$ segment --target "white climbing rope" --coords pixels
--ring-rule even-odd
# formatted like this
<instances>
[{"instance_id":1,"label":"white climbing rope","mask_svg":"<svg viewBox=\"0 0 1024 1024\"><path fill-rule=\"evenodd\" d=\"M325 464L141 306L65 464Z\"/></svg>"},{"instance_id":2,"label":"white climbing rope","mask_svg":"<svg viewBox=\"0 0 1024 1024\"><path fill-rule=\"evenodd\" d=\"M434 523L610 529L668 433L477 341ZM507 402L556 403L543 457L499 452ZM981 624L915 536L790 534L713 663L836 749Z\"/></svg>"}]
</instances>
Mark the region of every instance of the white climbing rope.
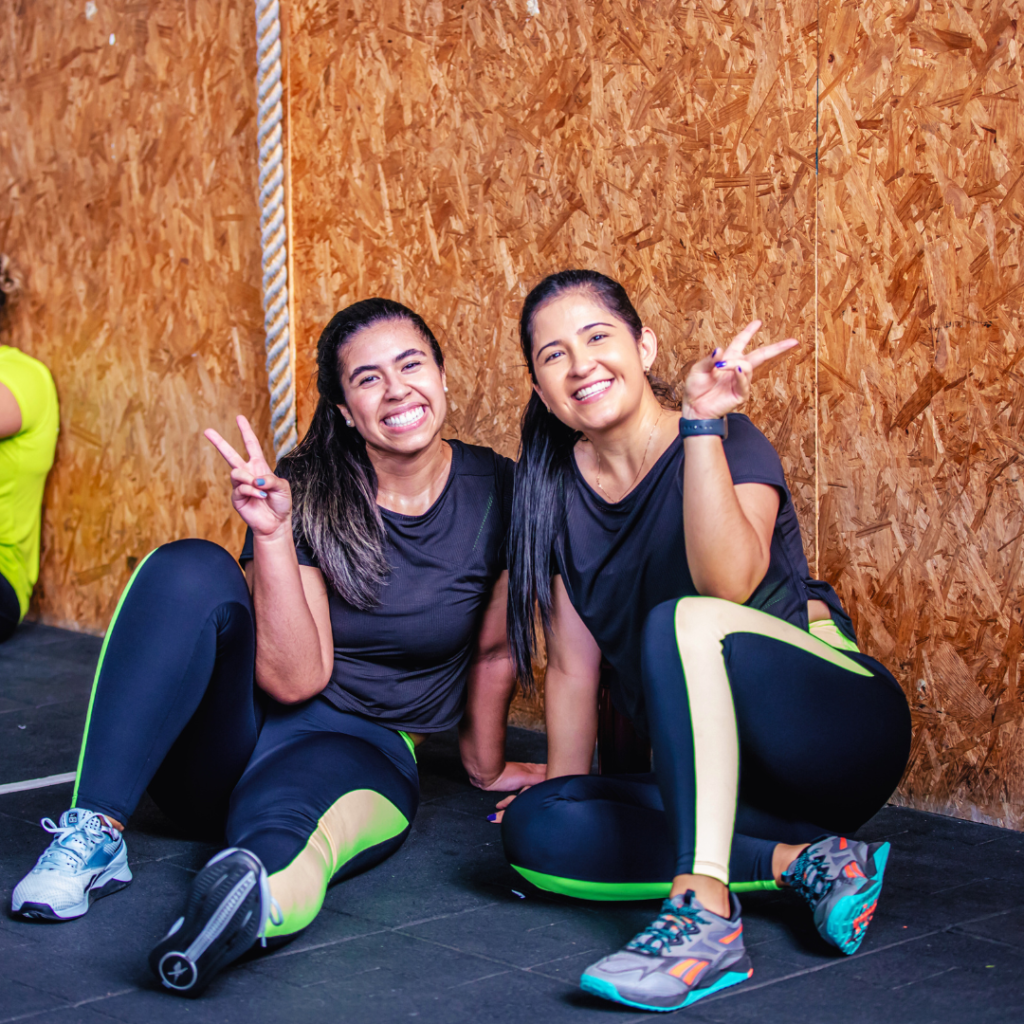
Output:
<instances>
[{"instance_id":1,"label":"white climbing rope","mask_svg":"<svg viewBox=\"0 0 1024 1024\"><path fill-rule=\"evenodd\" d=\"M259 197L263 278L262 283L267 373L271 404L271 422L275 455L280 458L297 444L296 408L294 378L291 363L288 291L288 246L284 182L284 153L282 127L282 89L280 11L279 0L256 0L259 175Z\"/></svg>"}]
</instances>

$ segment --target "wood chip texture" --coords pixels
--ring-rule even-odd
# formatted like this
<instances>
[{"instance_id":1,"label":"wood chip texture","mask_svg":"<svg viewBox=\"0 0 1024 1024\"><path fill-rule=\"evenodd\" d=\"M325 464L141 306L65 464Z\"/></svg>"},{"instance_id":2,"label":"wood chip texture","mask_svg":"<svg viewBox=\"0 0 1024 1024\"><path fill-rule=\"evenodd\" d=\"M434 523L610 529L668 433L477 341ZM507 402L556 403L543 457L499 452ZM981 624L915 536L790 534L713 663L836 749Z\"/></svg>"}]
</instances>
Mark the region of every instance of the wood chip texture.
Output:
<instances>
[{"instance_id":1,"label":"wood chip texture","mask_svg":"<svg viewBox=\"0 0 1024 1024\"><path fill-rule=\"evenodd\" d=\"M240 0L116 0L90 5L53 0L8 4L0 24L0 247L14 259L28 284L0 337L44 361L53 371L61 405L61 435L45 498L42 573L30 614L70 628L103 631L136 562L159 543L200 535L239 551L243 528L230 507L226 466L200 434L208 425L235 439L234 414L247 414L265 436L269 415L262 343L255 122L255 31L251 4Z\"/></svg>"},{"instance_id":2,"label":"wood chip texture","mask_svg":"<svg viewBox=\"0 0 1024 1024\"><path fill-rule=\"evenodd\" d=\"M836 586L854 617L864 649L888 665L909 694L915 725L911 763L895 799L913 806L1024 828L1024 694L1019 683L1024 542L1024 394L1021 244L1024 216L1020 0L540 0L533 15L523 0L283 0L300 425L307 425L315 402L313 350L321 328L339 307L373 294L393 296L420 311L441 338L448 359L452 435L514 455L529 382L516 343L517 316L526 291L551 270L589 266L621 279L661 341L656 371L678 382L691 362L758 316L764 341L795 335L803 344L757 380L748 412L778 448L791 483L811 564ZM0 245L24 258L32 284L15 336L54 366L65 407L59 463L48 496L42 615L100 625L133 559L168 535L234 536L219 477L193 437L200 426L256 409L267 432L259 336L251 9L240 2L151 3L100 6L130 51L125 57L76 9L40 2L1 29ZM517 721L538 722L537 702L516 704Z\"/></svg>"},{"instance_id":3,"label":"wood chip texture","mask_svg":"<svg viewBox=\"0 0 1024 1024\"><path fill-rule=\"evenodd\" d=\"M919 807L1024 827L1024 704L1018 687L1024 522L1020 424L1024 411L1020 246L1024 209L1021 73L1016 29L1020 3L890 2L542 0L532 18L524 1L288 0L293 197L302 420L312 413L312 345L331 312L369 293L390 295L417 308L443 339L450 370L453 435L513 454L528 382L514 338L521 299L545 273L571 266L595 267L622 280L661 341L657 371L679 381L690 362L759 316L766 341L793 335L804 344L757 382L749 412L780 451L795 497L812 566L836 585L855 618L864 649L883 660L906 688L916 718L912 762L896 799Z\"/></svg>"}]
</instances>

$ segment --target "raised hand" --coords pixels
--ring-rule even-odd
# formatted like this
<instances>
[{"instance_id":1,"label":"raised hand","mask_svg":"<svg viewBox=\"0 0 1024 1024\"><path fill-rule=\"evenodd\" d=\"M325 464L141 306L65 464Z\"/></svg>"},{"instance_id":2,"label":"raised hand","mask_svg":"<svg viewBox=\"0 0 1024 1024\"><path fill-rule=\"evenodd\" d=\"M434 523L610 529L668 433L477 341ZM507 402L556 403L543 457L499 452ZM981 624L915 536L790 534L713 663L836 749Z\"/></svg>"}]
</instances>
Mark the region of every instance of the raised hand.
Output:
<instances>
[{"instance_id":1,"label":"raised hand","mask_svg":"<svg viewBox=\"0 0 1024 1024\"><path fill-rule=\"evenodd\" d=\"M761 326L761 321L755 319L736 336L725 350L715 349L712 354L693 365L684 383L683 416L689 419L704 419L719 418L735 410L749 398L753 371L759 366L797 345L798 341L792 338L762 347L747 354L743 351Z\"/></svg>"},{"instance_id":2,"label":"raised hand","mask_svg":"<svg viewBox=\"0 0 1024 1024\"><path fill-rule=\"evenodd\" d=\"M232 493L231 498L233 506L247 525L258 535L268 536L285 531L291 532L291 496L288 482L272 473L262 451L259 441L246 418L240 415L236 419L249 459L245 460L221 435L212 429L205 429L204 435L218 451L231 468Z\"/></svg>"}]
</instances>

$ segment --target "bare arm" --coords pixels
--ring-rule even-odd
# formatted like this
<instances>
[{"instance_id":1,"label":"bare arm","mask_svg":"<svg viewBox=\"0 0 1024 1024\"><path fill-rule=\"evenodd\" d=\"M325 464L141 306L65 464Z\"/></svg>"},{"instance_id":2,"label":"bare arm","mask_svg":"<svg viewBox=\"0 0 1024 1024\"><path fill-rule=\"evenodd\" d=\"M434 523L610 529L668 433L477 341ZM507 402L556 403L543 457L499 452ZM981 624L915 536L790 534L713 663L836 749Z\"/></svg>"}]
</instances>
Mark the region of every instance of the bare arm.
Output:
<instances>
[{"instance_id":1,"label":"bare arm","mask_svg":"<svg viewBox=\"0 0 1024 1024\"><path fill-rule=\"evenodd\" d=\"M325 585L319 570L298 565L291 528L291 496L288 481L274 475L263 457L259 442L244 417L236 417L250 460L244 461L219 434L212 430L204 432L232 468L232 504L254 533L254 560L246 570L253 596L256 621L256 683L281 703L294 703L313 697L327 685L333 666L333 644Z\"/></svg>"},{"instance_id":2,"label":"bare arm","mask_svg":"<svg viewBox=\"0 0 1024 1024\"><path fill-rule=\"evenodd\" d=\"M687 562L698 593L739 603L746 602L763 579L769 567L771 539L779 507L779 494L772 486L754 483L734 485L721 438L713 436L688 437L684 440L683 513ZM693 364L684 386L683 419L719 419L740 406L749 398L753 369L798 344L792 339L768 345L747 354L743 351L761 325L756 320L739 333L724 351L715 350L710 356Z\"/></svg>"},{"instance_id":3,"label":"bare arm","mask_svg":"<svg viewBox=\"0 0 1024 1024\"><path fill-rule=\"evenodd\" d=\"M467 682L467 704L459 729L460 753L471 783L480 789L501 792L510 792L543 780L545 766L505 761L505 747L508 711L515 691L515 677L507 643L506 618L508 575L507 570L497 578L484 614Z\"/></svg>"},{"instance_id":4,"label":"bare arm","mask_svg":"<svg viewBox=\"0 0 1024 1024\"><path fill-rule=\"evenodd\" d=\"M721 439L714 436L686 437L683 482L683 517L687 562L697 591L704 596L716 597L742 604L748 600L767 573L770 560L770 545L780 501L777 490L769 485L753 483L733 485Z\"/></svg>"},{"instance_id":5,"label":"bare arm","mask_svg":"<svg viewBox=\"0 0 1024 1024\"><path fill-rule=\"evenodd\" d=\"M547 667L545 678L545 706L548 747L548 778L577 774L589 774L596 742L598 721L597 702L600 673L601 653L596 642L572 605L562 579L558 576L553 579L551 629L546 633Z\"/></svg>"},{"instance_id":6,"label":"bare arm","mask_svg":"<svg viewBox=\"0 0 1024 1024\"><path fill-rule=\"evenodd\" d=\"M7 386L0 382L0 439L6 438L15 435L22 429L22 413L19 405L14 395Z\"/></svg>"},{"instance_id":7,"label":"bare arm","mask_svg":"<svg viewBox=\"0 0 1024 1024\"><path fill-rule=\"evenodd\" d=\"M281 539L274 545L254 540L254 560L247 565L246 574L253 597L256 620L256 681L261 688L282 703L296 703L314 696L325 688L330 679L335 661L327 591L320 569L299 565L289 529L288 545Z\"/></svg>"}]
</instances>

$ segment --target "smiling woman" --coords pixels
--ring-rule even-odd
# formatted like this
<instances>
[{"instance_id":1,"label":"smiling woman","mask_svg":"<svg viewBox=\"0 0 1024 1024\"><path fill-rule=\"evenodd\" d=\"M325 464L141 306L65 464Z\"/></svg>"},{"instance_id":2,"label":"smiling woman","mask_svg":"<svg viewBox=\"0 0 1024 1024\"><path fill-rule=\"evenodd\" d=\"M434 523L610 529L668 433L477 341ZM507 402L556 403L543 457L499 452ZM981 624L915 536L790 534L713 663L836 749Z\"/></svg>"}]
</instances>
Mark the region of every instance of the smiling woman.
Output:
<instances>
[{"instance_id":1,"label":"smiling woman","mask_svg":"<svg viewBox=\"0 0 1024 1024\"><path fill-rule=\"evenodd\" d=\"M512 495L512 463L489 449L441 439L446 410L443 358L435 337L418 314L395 302L373 298L342 310L328 324L318 343L319 404L305 439L272 471L248 422L239 416L245 456L210 429L206 434L231 468L232 505L248 526L241 571L228 552L204 541L181 541L158 548L137 568L106 635L90 706L72 808L46 827L57 837L12 895L13 912L27 919L65 920L85 914L92 899L124 887L131 879L122 829L147 787L160 807L184 826L227 838L230 847L213 858L193 881L184 912L149 956L151 967L167 990L193 996L258 939L285 941L314 923L330 884L385 860L407 837L419 800L415 747L426 736L459 724L462 758L473 784L505 793L543 778L544 766L505 763L505 724L514 682L505 639L505 536Z\"/></svg>"},{"instance_id":2,"label":"smiling woman","mask_svg":"<svg viewBox=\"0 0 1024 1024\"><path fill-rule=\"evenodd\" d=\"M520 319L521 342L535 391L523 416L521 452L510 533L509 633L520 678L530 680L538 603L548 651L545 690L549 759L548 780L504 804L503 841L510 864L542 889L601 901L667 896L660 915L624 948L587 968L580 982L586 991L647 1010L675 1010L751 976L736 890L788 887L809 901L821 937L848 954L858 949L876 906L889 845L869 846L846 838L881 807L898 782L909 753L909 713L901 688L883 666L858 652L849 618L831 587L810 577L792 501L777 453L739 407L748 398L753 370L797 344L791 338L747 352L758 321L693 365L684 384L681 413L662 406L648 377L659 344L618 283L593 271L552 274L528 295ZM597 687L607 673L613 704L650 738L656 774L588 778L597 728Z\"/></svg>"}]
</instances>

